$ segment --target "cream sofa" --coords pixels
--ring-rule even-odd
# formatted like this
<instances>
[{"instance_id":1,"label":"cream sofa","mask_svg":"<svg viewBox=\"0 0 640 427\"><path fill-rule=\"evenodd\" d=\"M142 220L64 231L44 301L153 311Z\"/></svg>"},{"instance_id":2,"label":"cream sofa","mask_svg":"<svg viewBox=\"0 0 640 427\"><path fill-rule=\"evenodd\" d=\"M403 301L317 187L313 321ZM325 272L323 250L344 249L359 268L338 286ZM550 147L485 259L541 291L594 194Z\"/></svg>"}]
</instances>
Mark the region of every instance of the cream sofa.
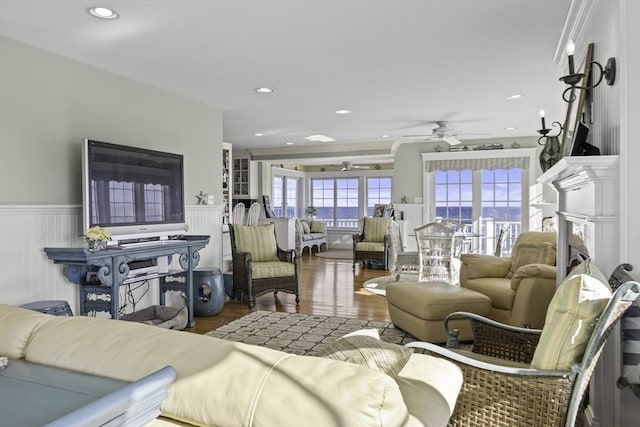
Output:
<instances>
[{"instance_id":1,"label":"cream sofa","mask_svg":"<svg viewBox=\"0 0 640 427\"><path fill-rule=\"evenodd\" d=\"M248 345L185 332L168 330L137 323L86 317L56 317L7 305L0 305L0 354L16 359L123 380L134 381L167 365L174 366L178 379L168 387L168 396L161 406L162 416L148 425L153 426L186 425L223 426L323 426L445 426L453 409L462 381L461 371L453 363L421 354L412 354L395 379L375 369L328 358L293 355L262 347Z\"/></svg>"}]
</instances>

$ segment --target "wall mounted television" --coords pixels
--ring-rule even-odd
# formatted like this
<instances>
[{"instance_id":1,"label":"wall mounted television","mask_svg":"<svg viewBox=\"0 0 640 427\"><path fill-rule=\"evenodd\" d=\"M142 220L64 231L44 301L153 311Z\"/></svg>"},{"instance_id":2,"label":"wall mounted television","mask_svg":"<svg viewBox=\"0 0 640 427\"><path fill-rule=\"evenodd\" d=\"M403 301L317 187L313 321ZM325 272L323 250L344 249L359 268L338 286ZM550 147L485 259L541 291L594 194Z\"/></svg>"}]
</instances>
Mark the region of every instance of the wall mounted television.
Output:
<instances>
[{"instance_id":1,"label":"wall mounted television","mask_svg":"<svg viewBox=\"0 0 640 427\"><path fill-rule=\"evenodd\" d=\"M160 239L166 239L171 236L185 234L184 176L182 155L85 139L82 152L83 223L85 230L94 226L100 226L110 231L113 239L112 244L125 241Z\"/></svg>"}]
</instances>

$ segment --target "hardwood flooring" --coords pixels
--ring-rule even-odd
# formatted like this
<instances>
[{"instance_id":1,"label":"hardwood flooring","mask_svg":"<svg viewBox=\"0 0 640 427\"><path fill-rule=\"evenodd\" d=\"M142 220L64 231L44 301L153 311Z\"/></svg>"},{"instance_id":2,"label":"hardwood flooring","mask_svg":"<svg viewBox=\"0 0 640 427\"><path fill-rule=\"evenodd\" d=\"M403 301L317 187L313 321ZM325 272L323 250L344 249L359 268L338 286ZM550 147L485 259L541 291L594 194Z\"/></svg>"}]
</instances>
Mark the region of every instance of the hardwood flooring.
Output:
<instances>
[{"instance_id":1,"label":"hardwood flooring","mask_svg":"<svg viewBox=\"0 0 640 427\"><path fill-rule=\"evenodd\" d=\"M321 258L306 252L298 259L300 303L296 305L294 295L280 292L274 297L273 293L266 294L257 298L255 307L250 310L244 301L232 300L227 303L219 315L195 318L196 326L184 330L200 334L203 334L256 310L261 310L345 317L374 320L389 321L386 299L382 296L372 294L362 289L363 282L374 277L384 276L389 273L383 269L364 268L362 263L357 264L353 272L351 260Z\"/></svg>"}]
</instances>

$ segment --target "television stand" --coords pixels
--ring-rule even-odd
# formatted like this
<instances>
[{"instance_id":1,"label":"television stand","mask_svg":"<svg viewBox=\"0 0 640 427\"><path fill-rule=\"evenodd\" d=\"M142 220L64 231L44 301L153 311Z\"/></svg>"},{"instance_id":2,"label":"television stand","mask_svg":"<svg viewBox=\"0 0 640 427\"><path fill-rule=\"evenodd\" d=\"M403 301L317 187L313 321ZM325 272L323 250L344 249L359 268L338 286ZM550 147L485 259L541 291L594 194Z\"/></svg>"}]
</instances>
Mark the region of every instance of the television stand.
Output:
<instances>
[{"instance_id":1,"label":"television stand","mask_svg":"<svg viewBox=\"0 0 640 427\"><path fill-rule=\"evenodd\" d=\"M180 267L184 270L153 274L162 281L167 276L184 275L186 288L188 316L188 327L196 326L193 317L194 310L193 297L193 272L199 261L200 257L199 250L205 247L209 242L210 236L185 236L185 240L178 240L146 242L141 246L117 247L110 247L102 251L92 252L83 247L69 248L43 248L48 257L56 264L63 264L65 276L73 283L81 285L79 300L80 314L86 315L91 311L104 311L105 306L113 319L119 319L120 300L119 289L121 285L151 279L144 276L127 278L130 270L129 263L134 261L179 255ZM86 274L91 272L95 274L99 283L94 286L88 286ZM98 301L88 301L86 288L94 290L99 296ZM161 285L160 303L164 305L164 294Z\"/></svg>"}]
</instances>

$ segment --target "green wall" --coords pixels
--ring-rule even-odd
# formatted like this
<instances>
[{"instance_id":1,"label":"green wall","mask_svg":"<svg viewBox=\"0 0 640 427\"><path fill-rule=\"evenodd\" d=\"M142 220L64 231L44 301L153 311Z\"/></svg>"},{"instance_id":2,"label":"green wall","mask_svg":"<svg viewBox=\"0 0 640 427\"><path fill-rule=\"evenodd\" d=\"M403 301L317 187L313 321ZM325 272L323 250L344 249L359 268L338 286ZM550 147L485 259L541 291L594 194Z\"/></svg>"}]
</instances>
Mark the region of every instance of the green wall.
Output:
<instances>
[{"instance_id":1,"label":"green wall","mask_svg":"<svg viewBox=\"0 0 640 427\"><path fill-rule=\"evenodd\" d=\"M215 197L216 203L220 203L222 194L220 170L222 147L222 112L217 108L160 90L151 86L118 76L0 36L0 204L81 204L81 141L86 138L183 154L185 159L185 198L187 204L197 204L195 195L202 191Z\"/></svg>"}]
</instances>

